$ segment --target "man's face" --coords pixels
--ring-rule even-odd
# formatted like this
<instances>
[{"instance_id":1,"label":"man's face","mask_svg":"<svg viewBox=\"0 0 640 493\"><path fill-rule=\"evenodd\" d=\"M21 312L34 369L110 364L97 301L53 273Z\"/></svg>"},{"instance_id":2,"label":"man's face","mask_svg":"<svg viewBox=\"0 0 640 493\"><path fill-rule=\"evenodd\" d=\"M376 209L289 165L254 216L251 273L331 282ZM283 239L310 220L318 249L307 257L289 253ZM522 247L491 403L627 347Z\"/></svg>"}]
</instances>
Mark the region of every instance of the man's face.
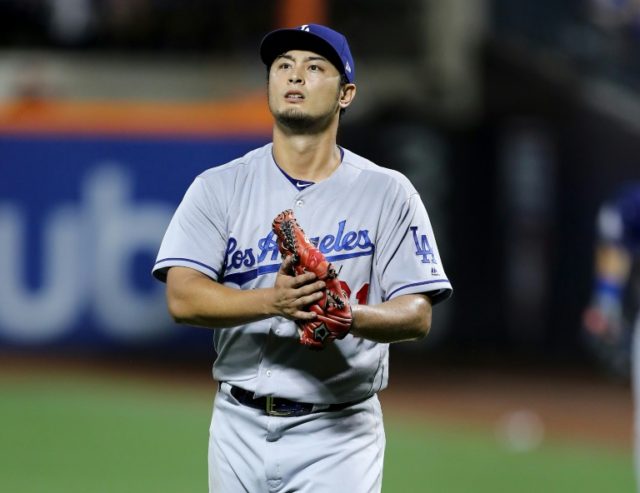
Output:
<instances>
[{"instance_id":1,"label":"man's face","mask_svg":"<svg viewBox=\"0 0 640 493\"><path fill-rule=\"evenodd\" d=\"M291 50L281 55L275 59L270 68L268 89L269 95L269 107L277 122L297 133L312 133L324 130L337 116L340 109L339 102L341 91L341 77L335 66L323 57L313 52L298 50Z\"/></svg>"}]
</instances>

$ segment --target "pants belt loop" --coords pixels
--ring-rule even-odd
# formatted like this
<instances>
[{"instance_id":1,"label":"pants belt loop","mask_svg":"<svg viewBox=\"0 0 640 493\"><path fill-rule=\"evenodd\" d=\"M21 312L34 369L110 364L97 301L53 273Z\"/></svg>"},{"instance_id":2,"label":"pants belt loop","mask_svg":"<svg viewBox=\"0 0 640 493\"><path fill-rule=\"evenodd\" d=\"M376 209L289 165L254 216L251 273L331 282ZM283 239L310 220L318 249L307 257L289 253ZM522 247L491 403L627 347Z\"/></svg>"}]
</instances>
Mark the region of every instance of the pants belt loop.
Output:
<instances>
[{"instance_id":1,"label":"pants belt loop","mask_svg":"<svg viewBox=\"0 0 640 493\"><path fill-rule=\"evenodd\" d=\"M265 410L268 415L272 415L273 411L274 402L273 401L273 396L266 396L266 403Z\"/></svg>"}]
</instances>

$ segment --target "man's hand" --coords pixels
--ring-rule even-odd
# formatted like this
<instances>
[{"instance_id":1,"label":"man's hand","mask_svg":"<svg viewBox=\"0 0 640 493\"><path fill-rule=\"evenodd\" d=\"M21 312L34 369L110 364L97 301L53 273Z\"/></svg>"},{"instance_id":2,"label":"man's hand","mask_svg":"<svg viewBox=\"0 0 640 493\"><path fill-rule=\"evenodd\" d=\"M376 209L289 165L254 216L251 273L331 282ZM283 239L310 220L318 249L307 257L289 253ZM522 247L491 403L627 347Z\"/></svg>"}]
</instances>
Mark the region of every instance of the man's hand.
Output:
<instances>
[{"instance_id":1,"label":"man's hand","mask_svg":"<svg viewBox=\"0 0 640 493\"><path fill-rule=\"evenodd\" d=\"M290 320L296 320L311 321L317 318L316 313L307 311L309 306L315 303L323 297L322 291L325 287L325 283L320 280L316 280L316 274L312 272L308 272L298 275L294 275L293 262L293 255L288 255L283 261L277 274L274 285L273 300L272 302L275 313Z\"/></svg>"},{"instance_id":2,"label":"man's hand","mask_svg":"<svg viewBox=\"0 0 640 493\"><path fill-rule=\"evenodd\" d=\"M336 339L342 339L349 333L353 321L351 309L347 293L338 277L338 273L324 255L307 237L295 218L293 211L289 209L277 215L272 224L272 228L277 237L277 243L280 251L287 261L280 270L284 274L292 272L301 277L310 274L324 282L324 288L321 296L314 299L312 303L305 302L297 307L303 306L309 314L297 317L301 343L313 349L323 349L325 344Z\"/></svg>"}]
</instances>

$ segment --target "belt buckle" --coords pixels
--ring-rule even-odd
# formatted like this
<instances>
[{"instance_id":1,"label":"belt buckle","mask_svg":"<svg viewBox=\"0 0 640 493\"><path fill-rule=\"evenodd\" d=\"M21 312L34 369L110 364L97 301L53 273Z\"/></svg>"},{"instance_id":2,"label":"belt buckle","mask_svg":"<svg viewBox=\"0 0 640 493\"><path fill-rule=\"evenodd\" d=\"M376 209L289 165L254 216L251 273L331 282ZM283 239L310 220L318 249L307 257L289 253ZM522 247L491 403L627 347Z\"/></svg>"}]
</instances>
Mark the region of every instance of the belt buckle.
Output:
<instances>
[{"instance_id":1,"label":"belt buckle","mask_svg":"<svg viewBox=\"0 0 640 493\"><path fill-rule=\"evenodd\" d=\"M286 417L291 415L291 411L277 411L275 408L275 404L273 396L266 396L266 408L265 410L267 415L271 416L282 417Z\"/></svg>"}]
</instances>

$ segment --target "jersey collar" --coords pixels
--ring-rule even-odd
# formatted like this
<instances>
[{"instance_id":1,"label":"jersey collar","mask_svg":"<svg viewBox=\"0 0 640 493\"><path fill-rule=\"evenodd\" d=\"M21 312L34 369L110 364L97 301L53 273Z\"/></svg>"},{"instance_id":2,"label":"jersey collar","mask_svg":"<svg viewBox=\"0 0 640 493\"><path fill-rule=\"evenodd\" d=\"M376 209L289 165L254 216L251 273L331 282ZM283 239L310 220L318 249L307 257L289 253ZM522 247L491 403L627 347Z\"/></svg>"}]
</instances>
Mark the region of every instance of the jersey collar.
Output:
<instances>
[{"instance_id":1,"label":"jersey collar","mask_svg":"<svg viewBox=\"0 0 640 493\"><path fill-rule=\"evenodd\" d=\"M282 169L278 164L273 155L273 148L271 151L273 161L277 168L298 191L302 191L315 184L316 182L298 179L291 176ZM342 147L338 146L340 152L340 156L341 164L344 157L344 151Z\"/></svg>"}]
</instances>

